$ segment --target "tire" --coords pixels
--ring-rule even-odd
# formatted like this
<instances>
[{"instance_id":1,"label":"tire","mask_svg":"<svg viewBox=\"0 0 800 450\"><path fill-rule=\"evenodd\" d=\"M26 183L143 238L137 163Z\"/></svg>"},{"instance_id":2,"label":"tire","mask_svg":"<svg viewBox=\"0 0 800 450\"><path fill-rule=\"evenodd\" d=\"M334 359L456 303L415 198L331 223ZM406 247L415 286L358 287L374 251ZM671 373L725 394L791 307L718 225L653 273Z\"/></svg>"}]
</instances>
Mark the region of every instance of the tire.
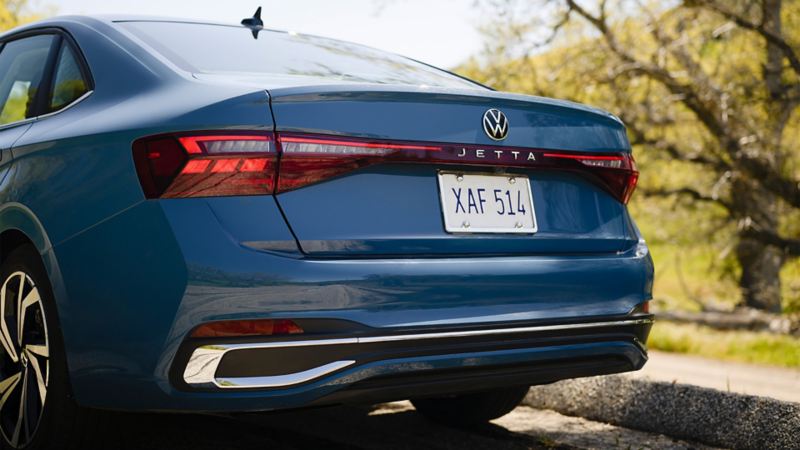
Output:
<instances>
[{"instance_id":1,"label":"tire","mask_svg":"<svg viewBox=\"0 0 800 450\"><path fill-rule=\"evenodd\" d=\"M526 386L500 389L491 391L434 398L420 398L411 400L417 411L426 417L437 422L457 426L466 426L480 424L504 416L516 408L530 389Z\"/></svg>"},{"instance_id":2,"label":"tire","mask_svg":"<svg viewBox=\"0 0 800 450\"><path fill-rule=\"evenodd\" d=\"M35 450L88 448L91 444L83 438L90 434L82 432L91 425L96 427L95 419L97 414L77 406L71 396L63 340L60 332L52 289L38 251L30 243L14 249L0 266L0 363L0 445L4 449L16 449ZM23 310L22 333L19 333L19 310ZM23 391L27 401L23 402Z\"/></svg>"}]
</instances>

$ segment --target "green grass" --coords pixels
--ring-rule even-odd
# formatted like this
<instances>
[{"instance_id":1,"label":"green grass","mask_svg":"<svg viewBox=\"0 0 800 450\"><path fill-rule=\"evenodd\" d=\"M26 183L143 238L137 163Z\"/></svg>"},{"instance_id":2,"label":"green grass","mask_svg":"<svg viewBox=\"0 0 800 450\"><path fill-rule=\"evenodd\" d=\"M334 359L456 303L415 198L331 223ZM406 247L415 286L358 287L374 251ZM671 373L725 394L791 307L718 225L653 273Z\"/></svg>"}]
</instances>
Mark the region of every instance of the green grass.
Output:
<instances>
[{"instance_id":1,"label":"green grass","mask_svg":"<svg viewBox=\"0 0 800 450\"><path fill-rule=\"evenodd\" d=\"M800 338L760 332L736 331L720 331L704 326L656 321L648 341L648 347L655 350L678 353L692 354L712 358L750 363L763 364L795 368L800 368Z\"/></svg>"},{"instance_id":2,"label":"green grass","mask_svg":"<svg viewBox=\"0 0 800 450\"><path fill-rule=\"evenodd\" d=\"M790 261L786 264L781 272L784 309L785 312L800 312L800 259L795 259Z\"/></svg>"}]
</instances>

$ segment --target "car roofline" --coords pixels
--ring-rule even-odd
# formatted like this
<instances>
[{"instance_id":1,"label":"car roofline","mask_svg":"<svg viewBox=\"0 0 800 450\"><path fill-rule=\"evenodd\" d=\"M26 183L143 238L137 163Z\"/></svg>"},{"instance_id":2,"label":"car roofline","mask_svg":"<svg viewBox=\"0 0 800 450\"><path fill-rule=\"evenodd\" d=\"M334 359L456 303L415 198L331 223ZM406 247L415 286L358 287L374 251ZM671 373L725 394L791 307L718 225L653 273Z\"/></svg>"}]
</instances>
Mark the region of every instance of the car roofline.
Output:
<instances>
[{"instance_id":1,"label":"car roofline","mask_svg":"<svg viewBox=\"0 0 800 450\"><path fill-rule=\"evenodd\" d=\"M56 16L21 25L0 34L0 40L18 33L41 28L64 27L76 23L85 25L89 25L99 22L111 25L118 23L131 22L153 22L176 23L194 24L220 26L240 28L245 28L243 25L202 19L192 19L164 16L130 15L115 14L77 14L73 15L64 15ZM268 28L264 28L262 31L284 33L291 33L291 31ZM312 36L304 33L298 33L310 36ZM331 39L321 36L316 36L324 38Z\"/></svg>"},{"instance_id":2,"label":"car roofline","mask_svg":"<svg viewBox=\"0 0 800 450\"><path fill-rule=\"evenodd\" d=\"M88 25L99 22L113 26L120 23L131 22L153 22L193 24L219 26L238 28L247 28L242 25L236 24L216 22L212 20L177 18L164 16L130 15L118 14L101 14L97 15L73 15L57 16L17 27L0 35L0 40L6 39L8 36L40 28L66 27L70 24L78 24ZM497 95L522 95L501 92L475 81L442 68L402 55L370 46L365 44L312 34L268 28L264 28L263 31L299 35L353 44L385 53L391 53L414 62L428 66L462 79ZM535 98L546 103L555 103L563 107L569 107L609 118L614 121L622 124L621 120L616 116L602 109L579 103L564 100L545 98L533 96L524 97ZM302 90L305 86L295 86L295 88Z\"/></svg>"}]
</instances>

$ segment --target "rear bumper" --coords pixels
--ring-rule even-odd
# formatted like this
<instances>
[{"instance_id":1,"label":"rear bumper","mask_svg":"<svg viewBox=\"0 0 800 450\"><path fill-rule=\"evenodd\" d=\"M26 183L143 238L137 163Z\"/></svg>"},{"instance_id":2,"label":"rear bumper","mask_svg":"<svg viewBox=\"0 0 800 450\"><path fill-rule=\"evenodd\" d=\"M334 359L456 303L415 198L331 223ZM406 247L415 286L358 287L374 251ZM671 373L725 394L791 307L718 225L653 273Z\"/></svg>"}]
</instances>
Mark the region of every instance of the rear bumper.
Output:
<instances>
[{"instance_id":1,"label":"rear bumper","mask_svg":"<svg viewBox=\"0 0 800 450\"><path fill-rule=\"evenodd\" d=\"M510 333L468 338L408 341L382 346L375 358L367 357L366 342L339 348L343 356L303 366L278 365L275 373L263 372L263 365L239 365L241 372L229 371L226 365L248 355L244 350L233 352L221 360L215 379L291 375L339 361L356 361L349 365L305 374L308 380L274 388L223 389L189 386L182 377L192 352L201 345L251 342L195 342L186 338L197 325L213 321L285 318L301 322L310 321L338 321L349 326L316 331L306 339L353 338L484 329L496 329L626 319L635 307L651 298L653 268L650 256L632 251L624 254L437 258L431 257L335 260L314 259L295 254L255 249L242 238L232 239L211 208L205 199L182 202L146 202L54 247L62 274L54 280L75 400L87 407L139 410L200 411L248 411L290 408L341 401L337 396L366 397L353 394L366 385L373 392L390 393L400 378L419 376L454 386L486 369L479 386L489 389L497 371L516 371L519 365L527 374L514 382L526 384L607 372L606 357L623 363L612 371L633 370L644 364L644 351L634 339L636 333L592 328L567 340L565 330ZM272 244L292 239L272 198L234 199L247 204L253 213L252 230L270 231ZM329 346L304 346L320 353L335 349ZM109 264L121 255L127 255L122 265ZM255 355L251 360L272 361L274 357ZM541 373L540 368L552 364L552 374ZM590 369L572 363L591 360ZM289 359L301 362L296 353ZM245 236L250 228L235 234Z\"/></svg>"},{"instance_id":2,"label":"rear bumper","mask_svg":"<svg viewBox=\"0 0 800 450\"><path fill-rule=\"evenodd\" d=\"M533 323L429 330L421 329L395 330L389 333L369 330L349 335L336 335L254 341L187 340L176 358L172 373L173 384L187 394L227 396L234 392L260 397L283 398L283 407L397 400L405 398L486 390L502 386L543 384L563 379L639 370L647 360L644 345L653 320L649 314L554 323ZM303 398L304 404L292 405L294 397Z\"/></svg>"},{"instance_id":3,"label":"rear bumper","mask_svg":"<svg viewBox=\"0 0 800 450\"><path fill-rule=\"evenodd\" d=\"M259 342L230 342L188 343L187 348L194 347L185 364L178 385L191 389L228 390L288 388L327 377L351 367L358 374L350 377L351 381L374 377L375 366L396 366L394 374L408 372L407 368L396 363L400 359L436 357L447 358L447 355L540 347L563 347L571 342L573 346L582 342L611 341L639 344L645 340L652 317L631 317L617 320L486 328L439 331L417 331L316 338L274 340ZM289 370L281 368L281 361L291 361ZM633 367L639 366L635 357L630 357ZM370 367L369 373L365 373L363 367ZM561 340L563 345L553 345Z\"/></svg>"}]
</instances>

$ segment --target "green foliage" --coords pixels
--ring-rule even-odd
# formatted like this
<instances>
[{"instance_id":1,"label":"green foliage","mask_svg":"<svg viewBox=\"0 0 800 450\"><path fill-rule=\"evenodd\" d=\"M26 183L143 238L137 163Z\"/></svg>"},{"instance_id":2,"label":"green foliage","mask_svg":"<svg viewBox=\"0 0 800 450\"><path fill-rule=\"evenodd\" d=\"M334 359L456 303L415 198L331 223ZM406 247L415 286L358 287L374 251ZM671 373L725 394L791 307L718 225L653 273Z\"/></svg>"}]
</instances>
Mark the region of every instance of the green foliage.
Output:
<instances>
[{"instance_id":1,"label":"green foliage","mask_svg":"<svg viewBox=\"0 0 800 450\"><path fill-rule=\"evenodd\" d=\"M4 31L26 23L34 21L41 18L40 14L33 13L28 10L28 0L0 0L0 31Z\"/></svg>"},{"instance_id":2,"label":"green foliage","mask_svg":"<svg viewBox=\"0 0 800 450\"><path fill-rule=\"evenodd\" d=\"M750 363L764 364L796 368L800 368L800 339L795 337L778 335L761 332L731 331L719 331L703 326L680 324L665 322L657 322L652 329L648 343L650 349L672 352L694 354L714 358Z\"/></svg>"},{"instance_id":3,"label":"green foliage","mask_svg":"<svg viewBox=\"0 0 800 450\"><path fill-rule=\"evenodd\" d=\"M88 90L85 82L82 78L63 80L54 87L51 108L57 109L73 101L82 95ZM76 78L80 76L79 74L75 74Z\"/></svg>"},{"instance_id":4,"label":"green foliage","mask_svg":"<svg viewBox=\"0 0 800 450\"><path fill-rule=\"evenodd\" d=\"M709 246L693 245L686 248L672 244L651 244L651 251L656 269L654 287L656 294L654 305L656 310L676 309L698 311L708 304L723 308L733 307L739 301L736 281L731 277L719 276L719 273L729 269L720 266L728 262L728 259L720 258L717 251Z\"/></svg>"},{"instance_id":5,"label":"green foliage","mask_svg":"<svg viewBox=\"0 0 800 450\"><path fill-rule=\"evenodd\" d=\"M0 115L0 124L5 124L21 120L25 118L25 114L27 109L29 100L28 89L28 83L16 83L12 88L7 100Z\"/></svg>"},{"instance_id":6,"label":"green foliage","mask_svg":"<svg viewBox=\"0 0 800 450\"><path fill-rule=\"evenodd\" d=\"M783 296L785 303L785 311L791 313L800 312L800 261L794 260L786 265L783 269L781 273L782 280L784 280L783 289Z\"/></svg>"}]
</instances>

